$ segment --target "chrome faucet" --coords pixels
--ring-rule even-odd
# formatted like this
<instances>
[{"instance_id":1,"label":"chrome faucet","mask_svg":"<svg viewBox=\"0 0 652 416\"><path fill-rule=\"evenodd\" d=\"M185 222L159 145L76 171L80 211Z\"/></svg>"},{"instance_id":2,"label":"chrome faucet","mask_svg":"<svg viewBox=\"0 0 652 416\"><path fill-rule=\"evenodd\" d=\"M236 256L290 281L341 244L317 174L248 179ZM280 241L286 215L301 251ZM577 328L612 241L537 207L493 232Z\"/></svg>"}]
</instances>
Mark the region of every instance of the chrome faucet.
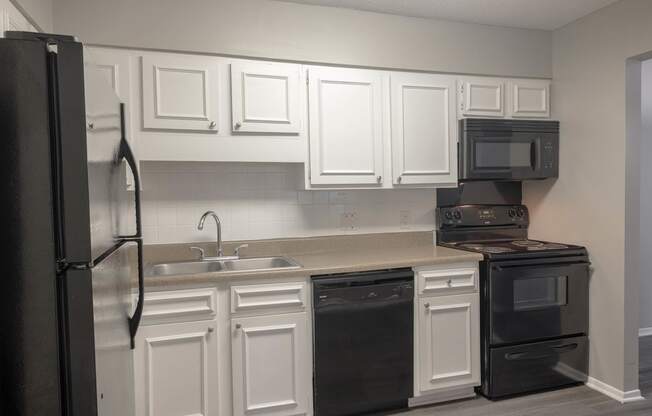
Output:
<instances>
[{"instance_id":1,"label":"chrome faucet","mask_svg":"<svg viewBox=\"0 0 652 416\"><path fill-rule=\"evenodd\" d=\"M201 217L197 226L198 230L203 230L205 221L208 216L211 216L215 220L217 229L217 236L216 240L217 252L217 257L223 257L222 239L221 232L221 223L220 219L214 211L206 211Z\"/></svg>"}]
</instances>

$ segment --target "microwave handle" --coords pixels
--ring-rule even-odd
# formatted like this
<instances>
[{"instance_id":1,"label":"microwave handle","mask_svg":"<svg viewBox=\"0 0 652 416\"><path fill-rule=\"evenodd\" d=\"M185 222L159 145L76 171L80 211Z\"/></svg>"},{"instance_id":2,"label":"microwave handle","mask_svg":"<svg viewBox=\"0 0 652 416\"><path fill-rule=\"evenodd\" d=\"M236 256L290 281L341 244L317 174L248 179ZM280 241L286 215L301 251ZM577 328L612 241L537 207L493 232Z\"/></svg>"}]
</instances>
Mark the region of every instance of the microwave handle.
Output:
<instances>
[{"instance_id":1,"label":"microwave handle","mask_svg":"<svg viewBox=\"0 0 652 416\"><path fill-rule=\"evenodd\" d=\"M533 140L530 144L530 156L531 166L533 170L537 170L539 167L537 155L538 151L538 145L540 141L540 139L536 139L538 140Z\"/></svg>"}]
</instances>

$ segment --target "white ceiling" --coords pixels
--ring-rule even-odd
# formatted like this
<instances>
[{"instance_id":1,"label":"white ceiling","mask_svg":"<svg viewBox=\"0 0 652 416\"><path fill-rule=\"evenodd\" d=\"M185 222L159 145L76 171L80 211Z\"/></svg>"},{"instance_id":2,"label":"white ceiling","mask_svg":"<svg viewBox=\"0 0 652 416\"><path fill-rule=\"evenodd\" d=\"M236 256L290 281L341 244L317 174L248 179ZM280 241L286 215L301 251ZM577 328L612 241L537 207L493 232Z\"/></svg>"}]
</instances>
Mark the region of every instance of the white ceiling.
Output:
<instances>
[{"instance_id":1,"label":"white ceiling","mask_svg":"<svg viewBox=\"0 0 652 416\"><path fill-rule=\"evenodd\" d=\"M554 30L610 4L619 0L279 0L289 2L346 8L398 15L447 20L520 28Z\"/></svg>"}]
</instances>

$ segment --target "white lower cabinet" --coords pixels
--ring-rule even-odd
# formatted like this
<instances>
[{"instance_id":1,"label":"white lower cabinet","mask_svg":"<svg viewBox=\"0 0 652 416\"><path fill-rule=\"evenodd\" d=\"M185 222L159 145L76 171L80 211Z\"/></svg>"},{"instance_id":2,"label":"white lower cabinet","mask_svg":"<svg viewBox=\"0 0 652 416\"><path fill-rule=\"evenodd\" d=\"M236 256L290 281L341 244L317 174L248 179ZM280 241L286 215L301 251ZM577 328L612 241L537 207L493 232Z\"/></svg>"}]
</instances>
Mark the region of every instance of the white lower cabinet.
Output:
<instances>
[{"instance_id":1,"label":"white lower cabinet","mask_svg":"<svg viewBox=\"0 0 652 416\"><path fill-rule=\"evenodd\" d=\"M479 301L477 293L459 295L423 298L418 301L421 311L419 315L419 330L420 334L419 343L419 364L420 372L419 387L422 392L479 384L480 380L479 343Z\"/></svg>"},{"instance_id":2,"label":"white lower cabinet","mask_svg":"<svg viewBox=\"0 0 652 416\"><path fill-rule=\"evenodd\" d=\"M219 415L218 404L218 360L217 325L215 321L201 321L145 326L140 327L136 338L135 359L135 382L136 416L215 416Z\"/></svg>"},{"instance_id":3,"label":"white lower cabinet","mask_svg":"<svg viewBox=\"0 0 652 416\"><path fill-rule=\"evenodd\" d=\"M311 340L307 331L307 312L287 314L245 317L232 319L232 364L233 386L233 411L236 416L249 414L283 416L311 414L310 401L312 378L312 367L310 363Z\"/></svg>"}]
</instances>

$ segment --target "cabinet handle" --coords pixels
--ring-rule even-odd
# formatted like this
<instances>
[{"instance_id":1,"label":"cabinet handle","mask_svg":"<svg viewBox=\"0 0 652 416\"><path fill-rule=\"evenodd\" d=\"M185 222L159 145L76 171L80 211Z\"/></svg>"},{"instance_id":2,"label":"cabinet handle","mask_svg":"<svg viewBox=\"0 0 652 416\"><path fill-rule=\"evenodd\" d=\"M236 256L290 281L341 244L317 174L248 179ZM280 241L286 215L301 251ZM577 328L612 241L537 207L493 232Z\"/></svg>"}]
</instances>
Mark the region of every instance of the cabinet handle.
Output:
<instances>
[{"instance_id":1,"label":"cabinet handle","mask_svg":"<svg viewBox=\"0 0 652 416\"><path fill-rule=\"evenodd\" d=\"M235 326L236 329L241 329L242 327L240 323L236 323Z\"/></svg>"},{"instance_id":2,"label":"cabinet handle","mask_svg":"<svg viewBox=\"0 0 652 416\"><path fill-rule=\"evenodd\" d=\"M382 179L382 176L377 176L377 182L380 183L381 183Z\"/></svg>"},{"instance_id":3,"label":"cabinet handle","mask_svg":"<svg viewBox=\"0 0 652 416\"><path fill-rule=\"evenodd\" d=\"M93 130L94 128L94 123L92 122L88 122L88 128L89 130Z\"/></svg>"},{"instance_id":4,"label":"cabinet handle","mask_svg":"<svg viewBox=\"0 0 652 416\"><path fill-rule=\"evenodd\" d=\"M208 333L212 333L214 332L214 328L210 327L208 327L207 331Z\"/></svg>"},{"instance_id":5,"label":"cabinet handle","mask_svg":"<svg viewBox=\"0 0 652 416\"><path fill-rule=\"evenodd\" d=\"M210 129L214 129L216 126L216 122L214 121L210 121L209 126Z\"/></svg>"},{"instance_id":6,"label":"cabinet handle","mask_svg":"<svg viewBox=\"0 0 652 416\"><path fill-rule=\"evenodd\" d=\"M402 181L402 176L400 176L397 178L397 182L400 184Z\"/></svg>"},{"instance_id":7,"label":"cabinet handle","mask_svg":"<svg viewBox=\"0 0 652 416\"><path fill-rule=\"evenodd\" d=\"M240 122L236 122L234 126L235 129L240 129L241 125L241 123Z\"/></svg>"},{"instance_id":8,"label":"cabinet handle","mask_svg":"<svg viewBox=\"0 0 652 416\"><path fill-rule=\"evenodd\" d=\"M430 307L430 303L425 303L424 305L425 309L429 309Z\"/></svg>"},{"instance_id":9,"label":"cabinet handle","mask_svg":"<svg viewBox=\"0 0 652 416\"><path fill-rule=\"evenodd\" d=\"M452 285L452 280L450 279L448 279L447 284L450 288Z\"/></svg>"}]
</instances>

